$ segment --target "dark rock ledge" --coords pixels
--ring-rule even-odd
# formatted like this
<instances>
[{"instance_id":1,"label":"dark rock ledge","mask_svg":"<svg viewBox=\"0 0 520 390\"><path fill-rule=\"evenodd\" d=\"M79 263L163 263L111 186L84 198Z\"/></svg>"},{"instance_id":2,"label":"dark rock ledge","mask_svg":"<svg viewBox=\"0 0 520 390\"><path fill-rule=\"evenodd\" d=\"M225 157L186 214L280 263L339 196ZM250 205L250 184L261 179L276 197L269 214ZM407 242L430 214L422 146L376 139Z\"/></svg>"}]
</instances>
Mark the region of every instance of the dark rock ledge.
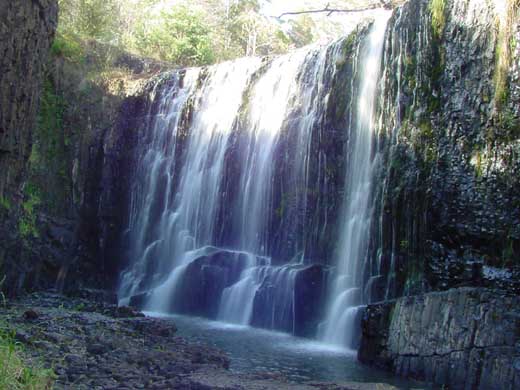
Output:
<instances>
[{"instance_id":1,"label":"dark rock ledge","mask_svg":"<svg viewBox=\"0 0 520 390\"><path fill-rule=\"evenodd\" d=\"M8 327L16 332L16 340L25 345L25 357L29 364L37 364L53 368L57 377L54 389L188 389L204 390L208 389L247 390L267 389L292 390L341 390L396 389L390 385L354 383L340 384L316 382L305 384L293 384L278 376L274 377L268 373L239 374L229 371L230 360L224 353L212 347L187 341L175 335L176 327L172 320L147 318L141 313L130 308L119 308L114 304L102 302L102 297L110 299L109 295L87 291L75 297L66 297L52 293L34 293L0 307L0 327Z\"/></svg>"},{"instance_id":2,"label":"dark rock ledge","mask_svg":"<svg viewBox=\"0 0 520 390\"><path fill-rule=\"evenodd\" d=\"M520 296L512 295L502 291L479 288L459 288L446 291L400 298L396 300L372 304L367 307L362 324L362 341L358 356L361 362L390 370L400 376L424 380L453 389L511 390L520 388Z\"/></svg>"}]
</instances>

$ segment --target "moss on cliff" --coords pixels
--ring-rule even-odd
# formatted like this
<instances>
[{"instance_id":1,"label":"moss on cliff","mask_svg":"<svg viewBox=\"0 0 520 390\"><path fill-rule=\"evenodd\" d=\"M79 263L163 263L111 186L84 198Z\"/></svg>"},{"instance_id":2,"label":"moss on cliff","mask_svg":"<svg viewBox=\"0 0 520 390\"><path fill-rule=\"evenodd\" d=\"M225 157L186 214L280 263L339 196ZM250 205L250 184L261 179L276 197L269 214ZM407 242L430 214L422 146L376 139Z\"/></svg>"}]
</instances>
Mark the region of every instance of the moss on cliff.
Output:
<instances>
[{"instance_id":1,"label":"moss on cliff","mask_svg":"<svg viewBox=\"0 0 520 390\"><path fill-rule=\"evenodd\" d=\"M498 16L496 22L496 31L497 37L495 49L495 67L494 74L495 96L495 105L499 110L505 106L507 102L509 93L509 72L513 58L512 57L516 43L514 39L512 28L519 15L520 4L520 0L506 0L505 14Z\"/></svg>"},{"instance_id":2,"label":"moss on cliff","mask_svg":"<svg viewBox=\"0 0 520 390\"><path fill-rule=\"evenodd\" d=\"M44 83L38 120L38 125L35 131L33 144L30 159L30 182L25 193L29 199L34 199L37 194L40 201L46 210L53 214L61 215L66 208L70 191L70 155L71 139L64 126L64 117L67 106L64 98L60 92L56 90L53 79L48 74Z\"/></svg>"},{"instance_id":3,"label":"moss on cliff","mask_svg":"<svg viewBox=\"0 0 520 390\"><path fill-rule=\"evenodd\" d=\"M445 11L445 0L431 0L429 5L429 9L431 13L432 23L432 28L433 34L435 39L440 39L444 31L445 26L446 22Z\"/></svg>"},{"instance_id":4,"label":"moss on cliff","mask_svg":"<svg viewBox=\"0 0 520 390\"><path fill-rule=\"evenodd\" d=\"M25 169L30 147L33 128L35 123L38 106L40 89L47 53L53 37L57 16L57 5L55 0L42 0L18 2L8 1L2 3L0 10L0 51L2 55L0 59L0 66L2 73L0 80L0 196L10 198L13 208L17 208L19 201L18 193L25 178Z\"/></svg>"}]
</instances>

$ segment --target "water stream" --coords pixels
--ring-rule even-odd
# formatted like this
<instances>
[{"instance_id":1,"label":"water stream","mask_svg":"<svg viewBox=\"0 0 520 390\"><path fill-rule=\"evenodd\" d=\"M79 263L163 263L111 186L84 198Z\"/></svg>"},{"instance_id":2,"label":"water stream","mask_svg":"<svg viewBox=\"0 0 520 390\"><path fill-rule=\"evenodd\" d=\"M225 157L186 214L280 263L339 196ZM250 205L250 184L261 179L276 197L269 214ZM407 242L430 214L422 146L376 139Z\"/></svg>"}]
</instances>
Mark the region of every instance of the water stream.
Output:
<instances>
[{"instance_id":1,"label":"water stream","mask_svg":"<svg viewBox=\"0 0 520 390\"><path fill-rule=\"evenodd\" d=\"M358 62L358 87L356 108L349 127L351 131L346 153L347 161L344 202L342 207L340 232L336 254L336 272L329 291L327 314L317 336L326 343L346 346L355 349L359 339L359 323L362 310L369 297L363 296L364 280L363 276L364 262L368 261L368 246L372 212L371 196L373 184L375 162L373 144L374 129L376 124L374 119L377 101L376 96L379 80L385 32L388 16L376 19L366 41L362 47Z\"/></svg>"},{"instance_id":2,"label":"water stream","mask_svg":"<svg viewBox=\"0 0 520 390\"><path fill-rule=\"evenodd\" d=\"M390 384L398 389L424 388L410 381L393 377L390 373L364 366L357 362L355 358L355 352L326 345L322 343L307 339L294 337L285 333L263 330L246 326L241 326L199 318L179 315L169 315L147 312L148 316L172 318L179 328L178 335L196 343L201 343L214 346L224 351L231 359L230 371L240 373L267 372L275 376L279 374L293 382L300 383L308 381L361 382Z\"/></svg>"}]
</instances>

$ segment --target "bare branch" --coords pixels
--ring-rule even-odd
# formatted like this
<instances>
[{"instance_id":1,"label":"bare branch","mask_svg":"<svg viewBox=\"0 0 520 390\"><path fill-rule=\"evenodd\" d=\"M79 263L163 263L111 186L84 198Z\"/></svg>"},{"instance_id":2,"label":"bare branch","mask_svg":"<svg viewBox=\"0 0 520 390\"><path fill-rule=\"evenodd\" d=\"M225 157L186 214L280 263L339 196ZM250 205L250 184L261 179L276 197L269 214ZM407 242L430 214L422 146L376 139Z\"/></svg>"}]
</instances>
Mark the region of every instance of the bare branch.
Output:
<instances>
[{"instance_id":1,"label":"bare branch","mask_svg":"<svg viewBox=\"0 0 520 390\"><path fill-rule=\"evenodd\" d=\"M305 14L316 13L327 13L327 16L329 16L333 13L350 13L363 12L367 11L381 8L390 9L394 7L392 0L380 0L380 2L371 4L371 5L362 8L346 9L342 9L330 8L330 2L324 8L315 10L295 11L291 11L285 12L274 18L280 19L285 16Z\"/></svg>"}]
</instances>

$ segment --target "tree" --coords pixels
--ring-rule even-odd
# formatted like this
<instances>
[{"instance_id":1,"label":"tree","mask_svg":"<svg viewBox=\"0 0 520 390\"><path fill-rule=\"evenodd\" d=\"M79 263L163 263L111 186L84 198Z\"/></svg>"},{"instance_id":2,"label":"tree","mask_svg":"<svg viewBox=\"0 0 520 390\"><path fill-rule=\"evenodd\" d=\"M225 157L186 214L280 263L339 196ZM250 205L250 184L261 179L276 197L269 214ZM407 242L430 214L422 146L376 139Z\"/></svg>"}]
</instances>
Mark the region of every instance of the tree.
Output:
<instances>
[{"instance_id":1,"label":"tree","mask_svg":"<svg viewBox=\"0 0 520 390\"><path fill-rule=\"evenodd\" d=\"M183 66L205 65L213 62L215 57L212 45L211 32L205 21L203 14L184 5L178 5L168 9L160 11L159 16L154 21L143 18L139 21L135 33L134 45L142 54L159 58Z\"/></svg>"},{"instance_id":2,"label":"tree","mask_svg":"<svg viewBox=\"0 0 520 390\"><path fill-rule=\"evenodd\" d=\"M379 0L375 2L367 5L363 7L353 8L334 8L327 4L324 8L311 10L289 11L281 14L276 17L280 19L286 16L318 13L325 13L328 15L335 13L350 13L363 12L380 8L392 9L399 2L402 0L393 1L395 0Z\"/></svg>"},{"instance_id":3,"label":"tree","mask_svg":"<svg viewBox=\"0 0 520 390\"><path fill-rule=\"evenodd\" d=\"M101 40L106 41L112 41L118 38L117 34L120 21L120 6L116 0L59 0L60 13L59 24L59 32L63 32L74 33L84 38Z\"/></svg>"},{"instance_id":4,"label":"tree","mask_svg":"<svg viewBox=\"0 0 520 390\"><path fill-rule=\"evenodd\" d=\"M291 27L288 34L293 44L296 48L304 46L312 43L314 39L314 35L313 31L315 27L315 24L312 18L307 15L301 15L296 19L290 21Z\"/></svg>"}]
</instances>

